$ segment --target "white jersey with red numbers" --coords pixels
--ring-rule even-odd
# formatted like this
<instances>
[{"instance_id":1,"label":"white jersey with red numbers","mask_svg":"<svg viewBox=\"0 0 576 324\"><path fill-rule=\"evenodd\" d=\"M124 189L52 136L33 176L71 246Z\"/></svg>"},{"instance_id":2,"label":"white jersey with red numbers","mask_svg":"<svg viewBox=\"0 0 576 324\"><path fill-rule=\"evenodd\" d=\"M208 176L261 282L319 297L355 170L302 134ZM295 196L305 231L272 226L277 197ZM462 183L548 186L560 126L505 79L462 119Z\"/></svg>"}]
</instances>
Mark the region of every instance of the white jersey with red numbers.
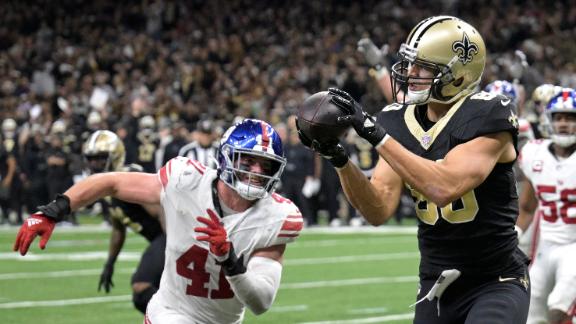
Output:
<instances>
[{"instance_id":1,"label":"white jersey with red numbers","mask_svg":"<svg viewBox=\"0 0 576 324\"><path fill-rule=\"evenodd\" d=\"M207 226L197 221L198 216L208 217L207 208L217 212L212 199L212 184L217 176L216 170L206 168L196 161L182 157L178 157L169 161L158 173L163 189L161 196L161 203L165 214L167 239L165 265L159 289L148 305L146 321L153 324L164 323L239 323L243 321L245 307L235 296L221 268L209 252L209 246L207 242L195 240L200 234L195 232L194 228ZM243 256L245 265L254 251L262 248L289 243L295 240L303 226L302 214L291 201L276 194L272 194L258 201L250 208L243 212L222 217L222 221L238 257Z\"/></svg>"},{"instance_id":2,"label":"white jersey with red numbers","mask_svg":"<svg viewBox=\"0 0 576 324\"><path fill-rule=\"evenodd\" d=\"M572 154L569 158L558 160L550 151L551 140L532 140L523 147L520 160L520 167L533 186L539 202L536 217L540 218L539 234L541 239L557 244L567 244L576 241L576 154Z\"/></svg>"},{"instance_id":3,"label":"white jersey with red numbers","mask_svg":"<svg viewBox=\"0 0 576 324\"><path fill-rule=\"evenodd\" d=\"M548 310L555 309L570 314L576 302L576 236L576 154L572 154L568 159L558 160L550 151L551 140L534 140L529 142L523 147L520 162L520 166L532 184L538 199L538 207L533 224L535 228L534 238L537 242L537 248L532 256L532 263L530 268L531 288L531 298L527 323L531 324L542 323L547 323Z\"/></svg>"}]
</instances>

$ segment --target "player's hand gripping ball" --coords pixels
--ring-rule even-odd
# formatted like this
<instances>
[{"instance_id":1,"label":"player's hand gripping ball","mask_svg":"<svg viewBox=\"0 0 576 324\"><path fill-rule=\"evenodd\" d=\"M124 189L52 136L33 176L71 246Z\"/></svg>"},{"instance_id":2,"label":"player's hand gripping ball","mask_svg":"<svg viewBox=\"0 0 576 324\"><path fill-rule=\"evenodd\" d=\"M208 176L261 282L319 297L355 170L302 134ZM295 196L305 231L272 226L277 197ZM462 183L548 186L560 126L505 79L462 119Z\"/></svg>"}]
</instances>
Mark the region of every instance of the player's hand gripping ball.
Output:
<instances>
[{"instance_id":1,"label":"player's hand gripping ball","mask_svg":"<svg viewBox=\"0 0 576 324\"><path fill-rule=\"evenodd\" d=\"M343 110L331 102L332 95L327 91L323 91L314 94L306 99L299 108L296 121L300 132L310 140L315 140L321 143L333 143L338 141L346 132L349 126L338 122L338 118L347 115Z\"/></svg>"}]
</instances>

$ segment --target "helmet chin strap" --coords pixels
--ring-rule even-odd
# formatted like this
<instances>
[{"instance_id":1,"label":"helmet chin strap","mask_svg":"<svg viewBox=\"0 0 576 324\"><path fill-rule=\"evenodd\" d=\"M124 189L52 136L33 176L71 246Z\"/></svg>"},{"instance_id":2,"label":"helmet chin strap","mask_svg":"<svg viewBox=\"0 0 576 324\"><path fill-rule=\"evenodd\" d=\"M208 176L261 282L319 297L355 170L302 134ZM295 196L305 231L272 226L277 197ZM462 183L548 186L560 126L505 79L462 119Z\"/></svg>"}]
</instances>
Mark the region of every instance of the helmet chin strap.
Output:
<instances>
[{"instance_id":1,"label":"helmet chin strap","mask_svg":"<svg viewBox=\"0 0 576 324\"><path fill-rule=\"evenodd\" d=\"M430 98L430 89L431 88L417 91L408 90L407 93L407 97L408 101L405 103L410 104L423 104L427 103L429 98Z\"/></svg>"},{"instance_id":2,"label":"helmet chin strap","mask_svg":"<svg viewBox=\"0 0 576 324\"><path fill-rule=\"evenodd\" d=\"M263 198L266 196L267 192L264 188L253 186L245 183L241 181L236 181L234 185L234 188L239 195L243 198L251 201Z\"/></svg>"}]
</instances>

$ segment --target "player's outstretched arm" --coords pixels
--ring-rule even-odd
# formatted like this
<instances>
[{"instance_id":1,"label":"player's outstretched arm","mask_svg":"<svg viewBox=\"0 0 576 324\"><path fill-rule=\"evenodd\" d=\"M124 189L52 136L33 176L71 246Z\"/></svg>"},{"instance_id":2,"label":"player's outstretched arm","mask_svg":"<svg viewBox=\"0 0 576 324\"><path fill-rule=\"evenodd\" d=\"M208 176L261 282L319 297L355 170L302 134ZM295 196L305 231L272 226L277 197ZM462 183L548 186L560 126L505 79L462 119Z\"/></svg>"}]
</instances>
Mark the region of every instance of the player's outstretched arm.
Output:
<instances>
[{"instance_id":1,"label":"player's outstretched arm","mask_svg":"<svg viewBox=\"0 0 576 324\"><path fill-rule=\"evenodd\" d=\"M384 159L379 159L372 176L370 180L361 172L359 168L349 161L344 167L336 169L340 179L344 193L349 201L362 215L369 223L375 226L381 225L389 219L393 214L397 207L399 202L403 184L402 180Z\"/></svg>"},{"instance_id":2,"label":"player's outstretched arm","mask_svg":"<svg viewBox=\"0 0 576 324\"><path fill-rule=\"evenodd\" d=\"M255 251L248 262L245 273L234 275L227 275L227 279L230 283L232 289L236 295L255 315L259 315L269 310L273 303L280 285L282 270L282 266L283 256L286 246L285 244L281 244Z\"/></svg>"},{"instance_id":3,"label":"player's outstretched arm","mask_svg":"<svg viewBox=\"0 0 576 324\"><path fill-rule=\"evenodd\" d=\"M156 174L129 172L111 172L91 176L68 189L64 194L60 194L49 204L38 207L38 211L31 215L23 224L18 233L13 247L13 251L19 251L21 255L25 255L36 236L41 236L39 247L44 249L53 231L55 224L68 214L101 198L108 196L113 196L119 199L139 204L156 204L160 203L161 184Z\"/></svg>"},{"instance_id":4,"label":"player's outstretched arm","mask_svg":"<svg viewBox=\"0 0 576 324\"><path fill-rule=\"evenodd\" d=\"M516 155L512 141L512 135L507 131L478 137L464 144L459 145L450 151L443 160L433 161L420 157L407 150L399 143L392 139L376 148L379 153L402 178L406 183L440 207L443 207L480 185L487 177L497 163L511 162L515 159Z\"/></svg>"},{"instance_id":5,"label":"player's outstretched arm","mask_svg":"<svg viewBox=\"0 0 576 324\"><path fill-rule=\"evenodd\" d=\"M137 204L159 204L160 200L161 184L156 174L133 172L110 172L91 176L68 189L64 194L70 198L70 207L72 211L76 210L106 196L112 196L121 200Z\"/></svg>"},{"instance_id":6,"label":"player's outstretched arm","mask_svg":"<svg viewBox=\"0 0 576 324\"><path fill-rule=\"evenodd\" d=\"M369 74L371 76L376 80L388 103L394 102L394 97L390 73L387 67L389 62L386 58L389 46L387 44L379 48L368 38L363 38L358 41L357 46L358 51L362 53L366 61L370 67ZM403 92L401 91L397 94L399 102L403 102Z\"/></svg>"}]
</instances>

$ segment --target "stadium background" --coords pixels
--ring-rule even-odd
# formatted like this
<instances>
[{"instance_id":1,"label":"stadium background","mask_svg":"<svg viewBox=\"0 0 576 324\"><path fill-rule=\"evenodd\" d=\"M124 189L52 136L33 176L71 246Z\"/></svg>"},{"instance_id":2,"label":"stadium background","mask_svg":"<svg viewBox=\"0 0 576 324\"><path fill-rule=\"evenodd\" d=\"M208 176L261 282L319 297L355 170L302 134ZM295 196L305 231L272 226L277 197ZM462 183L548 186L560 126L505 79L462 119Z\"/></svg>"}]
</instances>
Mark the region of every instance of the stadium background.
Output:
<instances>
[{"instance_id":1,"label":"stadium background","mask_svg":"<svg viewBox=\"0 0 576 324\"><path fill-rule=\"evenodd\" d=\"M477 27L484 37L490 55L481 87L496 79L512 80L517 62L514 52L522 49L530 65L518 79L529 96L535 87L546 82L576 88L576 41L576 7L569 1L241 1L62 1L4 1L0 13L0 117L2 121L2 148L13 152L19 167L7 193L1 196L2 212L0 283L0 318L12 323L27 323L44 318L49 323L75 323L85 316L103 317L93 323L138 320L138 314L122 296L129 293L128 277L136 262L127 254L123 271L116 273L114 294L118 300L96 292L97 276L105 255L108 232L97 215L69 219L73 222L97 224L77 227L49 244L51 249L35 256L54 255L54 259L27 261L9 252L16 226L34 206L47 202L53 191L83 177L82 143L91 131L103 128L118 132L129 150L149 136L156 145L151 168L161 165L165 146L177 139L184 143L196 140L198 120L211 120L215 137L238 116L262 118L293 133L290 117L307 95L335 85L347 91L374 112L386 103L355 43L362 37L369 37L378 45L389 44L388 63L394 62L396 50L414 24L429 15L449 14L461 17ZM405 229L387 225L371 234L342 234L340 229L327 228L328 234L317 234L318 229L305 231L301 241L288 251L288 260L316 264L303 270L288 263L283 284L328 281L342 287L281 290L277 304L287 310L247 321L256 323L321 321L366 318L392 317L380 321L408 321L415 287L417 252L413 235L397 234ZM44 306L27 301L79 300L83 298L106 298L80 306L64 302ZM134 235L125 251L138 254L145 244ZM336 209L343 224L349 220L352 213L343 203ZM84 251L87 262L67 261L63 255ZM66 165L55 168L48 163L50 155L64 158ZM334 200L323 198L314 211L333 208ZM525 118L531 114L530 100L525 101ZM360 280L363 284L346 286L345 280ZM128 152L128 161L137 159L134 152ZM333 217L318 221L327 225ZM6 122L12 118L15 128ZM84 213L99 214L96 209Z\"/></svg>"}]
</instances>

